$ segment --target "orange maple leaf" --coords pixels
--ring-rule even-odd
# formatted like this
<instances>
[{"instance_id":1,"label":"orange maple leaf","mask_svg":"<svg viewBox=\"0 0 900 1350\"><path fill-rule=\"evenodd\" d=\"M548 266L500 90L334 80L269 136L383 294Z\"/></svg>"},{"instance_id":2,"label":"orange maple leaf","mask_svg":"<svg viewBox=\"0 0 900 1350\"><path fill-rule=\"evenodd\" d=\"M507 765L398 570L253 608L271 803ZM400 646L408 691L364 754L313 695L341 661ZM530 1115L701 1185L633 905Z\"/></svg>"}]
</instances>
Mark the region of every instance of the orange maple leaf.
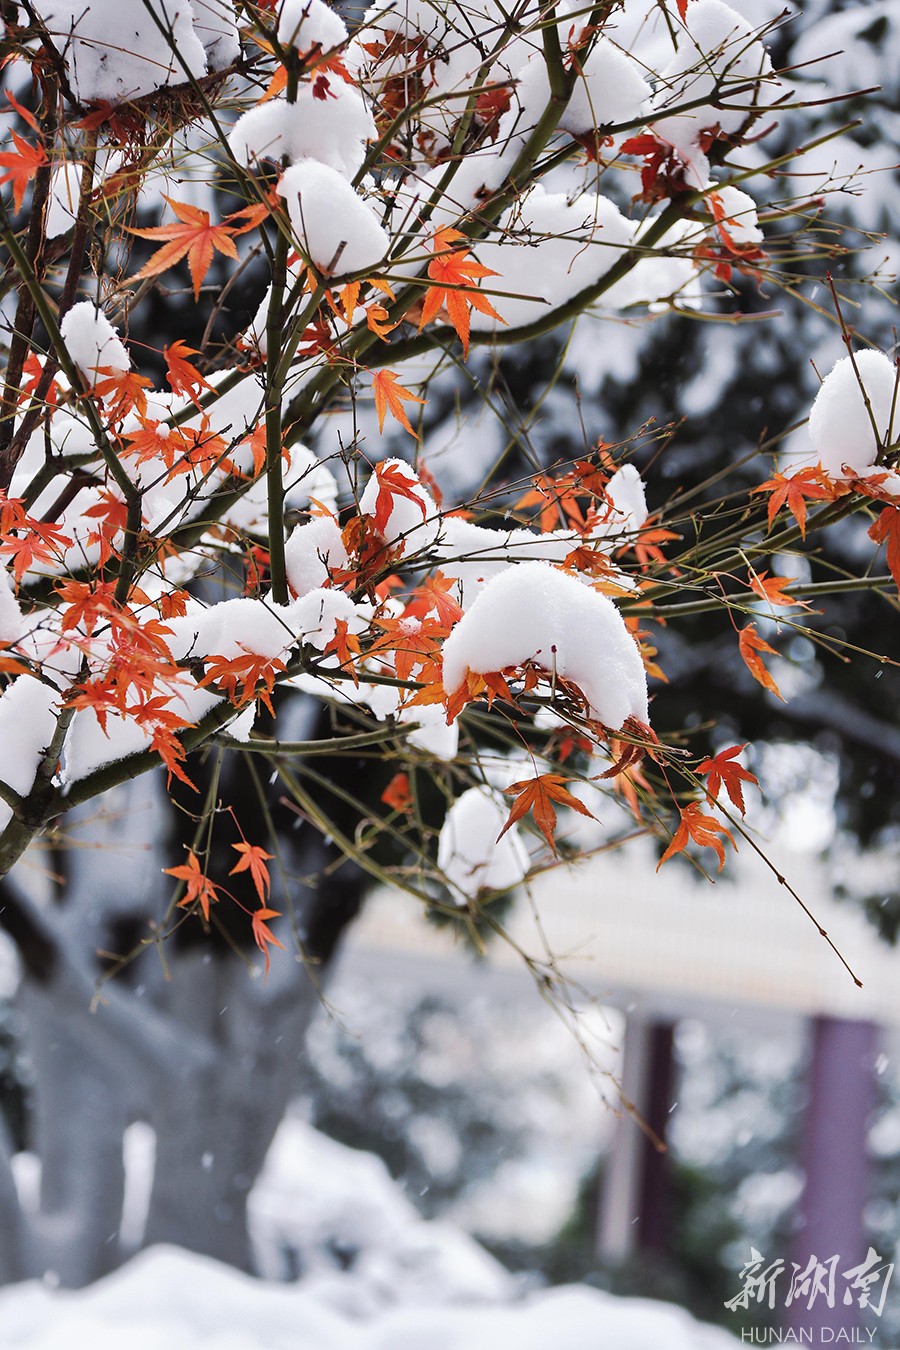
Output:
<instances>
[{"instance_id":1,"label":"orange maple leaf","mask_svg":"<svg viewBox=\"0 0 900 1350\"><path fill-rule=\"evenodd\" d=\"M378 485L374 522L377 532L384 537L393 509L394 497L401 497L411 501L420 509L424 521L428 515L425 502L420 494L417 481L406 476L398 465L387 462L382 462L375 466L375 475Z\"/></svg>"},{"instance_id":2,"label":"orange maple leaf","mask_svg":"<svg viewBox=\"0 0 900 1350\"><path fill-rule=\"evenodd\" d=\"M171 787L171 779L173 775L193 790L198 791L197 787L187 775L180 765L187 755L185 749L172 728L161 723L155 723L150 748L158 753L167 770L167 787ZM178 717L178 722L184 726L189 725Z\"/></svg>"},{"instance_id":3,"label":"orange maple leaf","mask_svg":"<svg viewBox=\"0 0 900 1350\"><path fill-rule=\"evenodd\" d=\"M32 517L25 512L19 499L4 499L0 496L0 555L10 555L13 559L13 570L17 586L21 582L23 575L37 562L59 562L63 560L65 550L72 547L73 539L55 526ZM12 532L22 530L21 534Z\"/></svg>"},{"instance_id":4,"label":"orange maple leaf","mask_svg":"<svg viewBox=\"0 0 900 1350\"><path fill-rule=\"evenodd\" d=\"M777 654L774 648L758 635L755 623L750 623L741 630L739 637L739 648L741 656L754 678L765 688L784 701L775 681L764 665L759 653Z\"/></svg>"},{"instance_id":5,"label":"orange maple leaf","mask_svg":"<svg viewBox=\"0 0 900 1350\"><path fill-rule=\"evenodd\" d=\"M657 871L671 857L685 848L691 841L699 846L713 849L719 861L718 869L720 873L725 864L725 850L720 835L728 839L736 850L734 838L728 828L712 816L703 814L699 803L691 802L681 810L681 818L680 823L657 867Z\"/></svg>"},{"instance_id":6,"label":"orange maple leaf","mask_svg":"<svg viewBox=\"0 0 900 1350\"><path fill-rule=\"evenodd\" d=\"M4 655L0 655L0 673L13 675L29 673L28 668L12 657ZM4 642L0 642L0 653L4 653L11 648L12 644Z\"/></svg>"},{"instance_id":7,"label":"orange maple leaf","mask_svg":"<svg viewBox=\"0 0 900 1350\"><path fill-rule=\"evenodd\" d=\"M187 863L173 868L163 869L164 873L185 882L186 892L183 898L179 903L180 907L189 907L196 901L200 904L204 919L208 922L210 904L218 901L217 888L205 875L194 852L189 850Z\"/></svg>"},{"instance_id":8,"label":"orange maple leaf","mask_svg":"<svg viewBox=\"0 0 900 1350\"><path fill-rule=\"evenodd\" d=\"M141 420L140 430L125 436L129 453L136 455L138 464L154 459L160 459L170 470L177 455L184 450L185 441L177 429L173 430L165 427L160 431L161 422L153 419Z\"/></svg>"},{"instance_id":9,"label":"orange maple leaf","mask_svg":"<svg viewBox=\"0 0 900 1350\"><path fill-rule=\"evenodd\" d=\"M183 617L187 609L187 601L191 598L189 591L179 589L171 592L162 594L157 602L161 617L165 620L171 617Z\"/></svg>"},{"instance_id":10,"label":"orange maple leaf","mask_svg":"<svg viewBox=\"0 0 900 1350\"><path fill-rule=\"evenodd\" d=\"M792 585L796 578L785 576L769 576L767 571L759 572L751 571L749 577L749 588L762 599L773 606L798 607L809 610L810 606L804 602L790 595L783 589L785 584Z\"/></svg>"},{"instance_id":11,"label":"orange maple leaf","mask_svg":"<svg viewBox=\"0 0 900 1350\"><path fill-rule=\"evenodd\" d=\"M211 389L212 385L199 372L187 358L200 354L180 339L169 345L163 347L163 354L167 367L167 381L175 395L186 395L196 406L200 407L197 395L203 389Z\"/></svg>"},{"instance_id":12,"label":"orange maple leaf","mask_svg":"<svg viewBox=\"0 0 900 1350\"><path fill-rule=\"evenodd\" d=\"M285 671L286 667L283 661L277 658L269 658L250 651L244 651L242 655L230 658L215 654L203 658L208 671L199 682L201 687L216 686L237 707L242 707L256 698L260 699L274 716L271 697L277 675Z\"/></svg>"},{"instance_id":13,"label":"orange maple leaf","mask_svg":"<svg viewBox=\"0 0 900 1350\"><path fill-rule=\"evenodd\" d=\"M92 391L95 396L103 400L106 417L110 423L121 423L132 411L140 418L145 417L147 410L147 396L145 391L151 387L151 381L133 370L123 371L106 366L96 367L97 378Z\"/></svg>"},{"instance_id":14,"label":"orange maple leaf","mask_svg":"<svg viewBox=\"0 0 900 1350\"><path fill-rule=\"evenodd\" d=\"M353 677L354 683L358 685L358 678L354 665L354 656L360 655L360 644L358 636L350 632L347 620L337 619L335 623L335 632L323 649L323 655L335 654L342 668L348 669Z\"/></svg>"},{"instance_id":15,"label":"orange maple leaf","mask_svg":"<svg viewBox=\"0 0 900 1350\"><path fill-rule=\"evenodd\" d=\"M15 212L20 210L28 184L39 168L48 163L48 158L42 146L32 146L14 131L10 132L16 150L0 152L0 166L7 170L0 178L0 184L12 182Z\"/></svg>"},{"instance_id":16,"label":"orange maple leaf","mask_svg":"<svg viewBox=\"0 0 900 1350\"><path fill-rule=\"evenodd\" d=\"M582 815L594 819L589 809L566 789L564 784L574 780L556 774L548 773L514 783L503 791L517 794L506 823L498 836L498 841L511 826L530 812L552 851L557 854L554 832L556 821L555 803L572 808Z\"/></svg>"},{"instance_id":17,"label":"orange maple leaf","mask_svg":"<svg viewBox=\"0 0 900 1350\"><path fill-rule=\"evenodd\" d=\"M494 271L484 266L471 257L466 238L461 232L450 227L443 227L435 232L432 243L435 257L428 263L427 274L431 281L425 296L419 323L419 330L434 319L442 308L446 308L448 316L462 343L464 356L467 356L470 336L470 313L473 308L500 321L505 322L487 298L475 284L485 277L499 275Z\"/></svg>"},{"instance_id":18,"label":"orange maple leaf","mask_svg":"<svg viewBox=\"0 0 900 1350\"><path fill-rule=\"evenodd\" d=\"M413 596L404 613L404 617L413 617L420 618L432 611L436 614L438 621L448 632L462 618L463 610L454 597L449 592L454 591L458 584L455 578L447 577L439 570L424 580L422 585L413 592Z\"/></svg>"},{"instance_id":19,"label":"orange maple leaf","mask_svg":"<svg viewBox=\"0 0 900 1350\"><path fill-rule=\"evenodd\" d=\"M395 774L381 794L381 801L394 810L401 812L407 812L413 801L408 774L401 772Z\"/></svg>"},{"instance_id":20,"label":"orange maple leaf","mask_svg":"<svg viewBox=\"0 0 900 1350\"><path fill-rule=\"evenodd\" d=\"M900 509L893 506L887 506L881 512L879 516L869 529L869 537L878 543L886 543L886 561L900 592Z\"/></svg>"},{"instance_id":21,"label":"orange maple leaf","mask_svg":"<svg viewBox=\"0 0 900 1350\"><path fill-rule=\"evenodd\" d=\"M375 372L372 378L372 386L379 426L379 431L383 432L386 414L389 410L393 416L414 438L420 439L411 426L403 406L403 401L424 404L425 400L414 395L399 384L396 372L386 369Z\"/></svg>"},{"instance_id":22,"label":"orange maple leaf","mask_svg":"<svg viewBox=\"0 0 900 1350\"><path fill-rule=\"evenodd\" d=\"M63 604L67 606L62 618L61 632L65 633L81 625L88 637L92 635L98 623L108 618L118 607L114 599L116 582L98 582L94 586L71 579L56 585L56 590Z\"/></svg>"},{"instance_id":23,"label":"orange maple leaf","mask_svg":"<svg viewBox=\"0 0 900 1350\"><path fill-rule=\"evenodd\" d=\"M747 747L745 743L727 748L711 758L704 759L698 767L698 773L702 776L709 776L706 788L709 798L715 801L723 785L732 804L744 815L746 811L743 795L742 782L748 782L758 786L758 780L755 775L736 762L736 757Z\"/></svg>"},{"instance_id":24,"label":"orange maple leaf","mask_svg":"<svg viewBox=\"0 0 900 1350\"><path fill-rule=\"evenodd\" d=\"M199 299L200 288L216 252L237 260L238 254L232 236L240 231L225 224L213 225L206 210L164 196L180 222L146 229L131 228L129 232L145 239L167 241L136 274L137 278L153 277L166 271L187 256L195 299Z\"/></svg>"},{"instance_id":25,"label":"orange maple leaf","mask_svg":"<svg viewBox=\"0 0 900 1350\"><path fill-rule=\"evenodd\" d=\"M257 845L252 845L245 840L231 846L242 855L229 875L249 871L261 904L265 903L270 886L270 879L266 862L274 857Z\"/></svg>"},{"instance_id":26,"label":"orange maple leaf","mask_svg":"<svg viewBox=\"0 0 900 1350\"><path fill-rule=\"evenodd\" d=\"M807 513L807 500L825 500L834 498L834 487L828 484L820 467L802 469L788 478L779 472L755 489L754 493L771 492L768 504L768 526L770 530L779 510L785 504L800 528L801 535L805 540Z\"/></svg>"},{"instance_id":27,"label":"orange maple leaf","mask_svg":"<svg viewBox=\"0 0 900 1350\"><path fill-rule=\"evenodd\" d=\"M270 965L270 957L268 947L273 946L286 951L283 943L274 936L267 927L267 922L282 915L278 912L263 905L259 910L255 911L252 916L252 930L255 943L263 953L265 957L265 972L268 976Z\"/></svg>"}]
</instances>

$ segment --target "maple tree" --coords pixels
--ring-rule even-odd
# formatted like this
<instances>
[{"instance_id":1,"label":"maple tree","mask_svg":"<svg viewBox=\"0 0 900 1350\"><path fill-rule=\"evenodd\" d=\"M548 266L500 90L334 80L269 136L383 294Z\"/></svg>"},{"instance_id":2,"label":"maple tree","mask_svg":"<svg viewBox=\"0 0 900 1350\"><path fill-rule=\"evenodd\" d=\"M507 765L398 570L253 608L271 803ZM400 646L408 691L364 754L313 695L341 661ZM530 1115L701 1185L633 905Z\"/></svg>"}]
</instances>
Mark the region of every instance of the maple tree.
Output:
<instances>
[{"instance_id":1,"label":"maple tree","mask_svg":"<svg viewBox=\"0 0 900 1350\"><path fill-rule=\"evenodd\" d=\"M223 5L223 28L196 70L169 30L170 76L126 65L120 98L34 6L28 27L6 22L9 144L0 153L7 341L0 424L0 725L15 767L0 774L0 873L4 876L102 795L151 779L177 810L154 917L93 943L90 988L112 998L151 949L192 953L207 943L281 981L293 956L327 964L341 924L322 914L335 876L347 885L346 922L369 880L393 884L471 937L485 918L502 937L501 899L514 883L585 852L571 830L574 815L595 823L611 847L640 831L657 839L661 864L681 853L726 865L725 843L752 826L753 746L715 743L669 713L667 640L700 616L726 635L723 677L752 683L773 717L796 638L841 652L821 613L834 596L875 593L895 607L900 574L896 368L846 324L841 290L830 281L836 368L822 383L805 456L773 463L784 435L760 435L749 478L720 491L727 464L690 487L673 471L680 430L649 423L615 442L593 421L564 456L531 443L563 367L520 399L512 383L530 381L535 342L569 326L669 312L739 321L765 288L791 295L849 247L813 222L824 205L802 195L804 147L765 157L771 125L807 108L772 66L763 33L709 0L647 5L642 24L608 0L584 14L525 3L493 13L476 42L451 0L435 2L436 27L400 35L382 10L348 27L322 0L309 0L288 32L277 4ZM36 981L53 958L53 938L26 894L0 909ZM810 583L802 570L832 531L864 520L870 551ZM497 827L476 859L453 836L454 812L467 795ZM670 50L666 68L644 62L645 29ZM780 176L786 163L800 164L796 198ZM691 27L702 3L720 27Z\"/></svg>"}]
</instances>

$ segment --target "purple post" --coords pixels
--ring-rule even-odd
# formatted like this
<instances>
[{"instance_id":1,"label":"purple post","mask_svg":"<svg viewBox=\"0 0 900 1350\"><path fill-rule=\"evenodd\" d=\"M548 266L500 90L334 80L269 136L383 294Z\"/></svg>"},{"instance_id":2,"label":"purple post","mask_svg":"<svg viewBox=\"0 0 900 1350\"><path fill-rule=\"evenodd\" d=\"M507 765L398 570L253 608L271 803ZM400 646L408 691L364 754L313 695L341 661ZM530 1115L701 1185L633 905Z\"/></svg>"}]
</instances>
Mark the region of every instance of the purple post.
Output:
<instances>
[{"instance_id":1,"label":"purple post","mask_svg":"<svg viewBox=\"0 0 900 1350\"><path fill-rule=\"evenodd\" d=\"M812 1334L812 1343L853 1343L855 1329L873 1325L877 1320L871 1311L859 1311L859 1289L852 1292L850 1303L844 1301L850 1283L842 1274L866 1260L868 1248L863 1232L862 1213L867 1197L866 1128L874 1102L874 1066L878 1029L873 1023L818 1016L812 1022L812 1053L801 1160L805 1173L805 1187L800 1203L800 1218L785 1276L788 1285L802 1286L784 1310L784 1323L798 1335L801 1329Z\"/></svg>"}]
</instances>

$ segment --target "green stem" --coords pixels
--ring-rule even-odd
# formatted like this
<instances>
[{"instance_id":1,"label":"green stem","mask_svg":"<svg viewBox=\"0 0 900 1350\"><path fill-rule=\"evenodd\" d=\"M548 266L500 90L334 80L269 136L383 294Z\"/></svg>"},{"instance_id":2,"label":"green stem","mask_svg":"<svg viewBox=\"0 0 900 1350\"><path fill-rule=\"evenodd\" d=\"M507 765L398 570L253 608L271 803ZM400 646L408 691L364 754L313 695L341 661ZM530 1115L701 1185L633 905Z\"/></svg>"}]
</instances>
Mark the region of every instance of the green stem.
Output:
<instances>
[{"instance_id":1,"label":"green stem","mask_svg":"<svg viewBox=\"0 0 900 1350\"><path fill-rule=\"evenodd\" d=\"M282 404L285 377L282 373L281 347L284 322L284 302L287 285L287 261L290 243L289 233L279 227L273 258L271 291L266 324L266 464L268 507L268 535L272 600L277 604L286 605L289 598L285 561L283 457L283 427ZM289 58L286 94L288 105L296 102L299 81L296 62L293 58Z\"/></svg>"}]
</instances>

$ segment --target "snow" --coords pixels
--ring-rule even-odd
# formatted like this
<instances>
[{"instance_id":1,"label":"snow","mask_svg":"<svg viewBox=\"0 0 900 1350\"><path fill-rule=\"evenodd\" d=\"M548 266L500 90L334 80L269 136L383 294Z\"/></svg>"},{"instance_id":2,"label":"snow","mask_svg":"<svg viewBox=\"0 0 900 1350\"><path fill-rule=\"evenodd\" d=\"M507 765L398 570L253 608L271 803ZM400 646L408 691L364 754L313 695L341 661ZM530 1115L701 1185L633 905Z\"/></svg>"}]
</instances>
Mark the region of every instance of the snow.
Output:
<instances>
[{"instance_id":1,"label":"snow","mask_svg":"<svg viewBox=\"0 0 900 1350\"><path fill-rule=\"evenodd\" d=\"M745 86L772 74L772 64L761 42L754 38L752 28L728 5L719 0L693 0L687 7L678 53L660 72L658 104L662 109L675 107L684 102L708 98L709 104L657 119L651 129L658 139L673 146L685 164L687 181L694 187L705 189L709 180L709 162L700 144L703 132L717 127L728 134L741 130L748 117L747 106L752 102L761 108L778 97L779 84L772 78L753 93ZM728 91L733 90L731 107Z\"/></svg>"},{"instance_id":2,"label":"snow","mask_svg":"<svg viewBox=\"0 0 900 1350\"><path fill-rule=\"evenodd\" d=\"M330 578L330 570L346 568L349 563L349 556L344 545L339 525L331 515L316 516L309 523L296 527L285 544L285 557L287 577L292 591L298 597L303 597L309 592L326 584Z\"/></svg>"},{"instance_id":3,"label":"snow","mask_svg":"<svg viewBox=\"0 0 900 1350\"><path fill-rule=\"evenodd\" d=\"M64 316L60 325L60 330L70 356L81 372L91 384L96 383L98 368L107 368L119 372L128 371L132 365L127 351L110 322L94 302L83 301L73 305Z\"/></svg>"},{"instance_id":4,"label":"snow","mask_svg":"<svg viewBox=\"0 0 900 1350\"><path fill-rule=\"evenodd\" d=\"M510 806L498 794L476 785L465 792L454 801L445 818L439 837L438 865L451 889L459 892L464 901L477 898L480 890L507 890L518 884L527 873L530 865L527 850L514 827L498 839L508 818Z\"/></svg>"},{"instance_id":5,"label":"snow","mask_svg":"<svg viewBox=\"0 0 900 1350\"><path fill-rule=\"evenodd\" d=\"M398 710L397 716L400 723L413 722L419 725L409 733L407 740L408 744L438 758L449 762L456 758L459 745L459 727L458 720L447 726L443 705L407 705Z\"/></svg>"},{"instance_id":6,"label":"snow","mask_svg":"<svg viewBox=\"0 0 900 1350\"><path fill-rule=\"evenodd\" d=\"M53 172L51 179L45 228L48 239L53 239L67 232L73 226L79 199L81 176L81 165L74 161L63 160Z\"/></svg>"},{"instance_id":7,"label":"snow","mask_svg":"<svg viewBox=\"0 0 900 1350\"><path fill-rule=\"evenodd\" d=\"M629 122L639 117L650 94L650 89L635 61L606 38L600 38L581 65L581 73L568 104L560 120L559 127L577 137L596 129ZM545 61L539 56L527 69L536 69L546 90L542 107L550 100ZM581 18L574 21L575 32L589 20L583 13Z\"/></svg>"},{"instance_id":8,"label":"snow","mask_svg":"<svg viewBox=\"0 0 900 1350\"><path fill-rule=\"evenodd\" d=\"M349 632L359 632L367 625L367 616L363 617L354 603L344 592L332 589L313 589L295 602L292 608L292 618L297 628L301 640L322 651L334 637L338 621L347 624Z\"/></svg>"},{"instance_id":9,"label":"snow","mask_svg":"<svg viewBox=\"0 0 900 1350\"><path fill-rule=\"evenodd\" d=\"M559 122L559 127L575 136L585 135L593 130L631 121L639 116L650 95L650 88L632 57L602 37L583 60L579 58L580 76ZM536 52L518 76L515 99L521 110L523 125L532 127L551 99L546 63L542 52ZM570 32L575 40L589 20L583 11L579 17L563 18L559 25L561 43L565 51Z\"/></svg>"},{"instance_id":10,"label":"snow","mask_svg":"<svg viewBox=\"0 0 900 1350\"><path fill-rule=\"evenodd\" d=\"M280 606L272 602L248 597L237 597L206 607L194 603L184 616L169 619L166 626L172 631L167 643L173 655L178 661L190 656L218 655L230 660L245 652L252 652L269 659L277 658L296 642L296 622L292 606Z\"/></svg>"},{"instance_id":11,"label":"snow","mask_svg":"<svg viewBox=\"0 0 900 1350\"><path fill-rule=\"evenodd\" d=\"M240 56L240 43L233 0L190 0L194 16L194 29L205 50L209 71L223 70Z\"/></svg>"},{"instance_id":12,"label":"snow","mask_svg":"<svg viewBox=\"0 0 900 1350\"><path fill-rule=\"evenodd\" d=\"M152 1246L116 1272L81 1291L55 1290L49 1281L33 1281L0 1290L0 1317L4 1350L82 1350L265 1350L480 1350L598 1350L728 1350L735 1342L722 1331L698 1323L680 1309L657 1301L621 1299L578 1285L518 1295L517 1282L469 1236L448 1223L420 1219L377 1157L338 1144L293 1117L280 1127L249 1203L251 1228L262 1268L282 1272L287 1261L302 1268L302 1279L289 1284L254 1278L208 1258L170 1246Z\"/></svg>"},{"instance_id":13,"label":"snow","mask_svg":"<svg viewBox=\"0 0 900 1350\"><path fill-rule=\"evenodd\" d=\"M601 194L588 192L573 197L566 193L547 191L541 183L532 187L500 221L497 237L478 244L477 259L499 275L484 284L485 293L500 292L492 302L510 329L540 320L587 289L596 285L653 223L652 216L639 226L627 219L613 202ZM666 250L678 245L685 230L697 229L684 224L659 241L654 252L637 262L626 275L599 297L597 304L605 310L624 309L636 304L652 304L678 295L698 275L690 256L666 256ZM489 315L472 311L472 330L489 330L499 326Z\"/></svg>"},{"instance_id":14,"label":"snow","mask_svg":"<svg viewBox=\"0 0 900 1350\"><path fill-rule=\"evenodd\" d=\"M826 472L835 478L846 477L846 471L862 475L873 470L879 446L892 444L900 430L900 412L897 408L897 369L893 362L878 351L864 350L840 359L823 381L809 414L808 431L814 452ZM865 403L863 387L871 407L871 417Z\"/></svg>"},{"instance_id":15,"label":"snow","mask_svg":"<svg viewBox=\"0 0 900 1350\"><path fill-rule=\"evenodd\" d=\"M107 1350L234 1350L427 1350L544 1350L596 1350L599 1345L620 1350L728 1350L735 1342L722 1331L701 1325L679 1309L647 1300L624 1300L584 1287L565 1287L534 1294L512 1305L486 1308L468 1305L394 1309L367 1319L331 1307L328 1296L342 1285L348 1302L356 1282L350 1277L334 1276L330 1288L319 1289L313 1281L288 1286L259 1281L207 1258L172 1247L156 1246L139 1255L119 1271L81 1292L53 1291L38 1282L6 1289L0 1296L5 1350L60 1350L61 1346Z\"/></svg>"},{"instance_id":16,"label":"snow","mask_svg":"<svg viewBox=\"0 0 900 1350\"><path fill-rule=\"evenodd\" d=\"M21 675L0 694L0 744L3 748L2 781L20 795L28 794L33 784L36 772L55 732L60 701L57 690L28 675ZM11 818L11 808L4 802L0 802L0 830L5 829Z\"/></svg>"},{"instance_id":17,"label":"snow","mask_svg":"<svg viewBox=\"0 0 900 1350\"><path fill-rule=\"evenodd\" d=\"M286 201L294 235L305 253L319 270L330 276L370 271L385 258L390 246L389 238L372 209L336 169L311 159L286 169L278 186L278 192Z\"/></svg>"},{"instance_id":18,"label":"snow","mask_svg":"<svg viewBox=\"0 0 900 1350\"><path fill-rule=\"evenodd\" d=\"M0 575L0 644L14 644L21 635L25 626L21 610L13 591L13 582L12 575L4 570Z\"/></svg>"},{"instance_id":19,"label":"snow","mask_svg":"<svg viewBox=\"0 0 900 1350\"><path fill-rule=\"evenodd\" d=\"M294 1116L288 1116L280 1125L250 1199L250 1227L262 1271L272 1277L283 1275L287 1256L322 1293L339 1264L351 1270L357 1285L352 1297L353 1310L369 1316L393 1304L448 1304L460 1299L474 1304L505 1300L515 1295L515 1283L511 1276L466 1233L448 1223L423 1220L377 1156L338 1143ZM329 1283L336 1307L347 1308L350 1301L337 1282Z\"/></svg>"},{"instance_id":20,"label":"snow","mask_svg":"<svg viewBox=\"0 0 900 1350\"><path fill-rule=\"evenodd\" d=\"M600 279L611 268L634 239L634 225L605 197L589 193L572 202L565 193L549 193L538 183L501 219L498 239L478 245L477 260L500 275L486 281L484 288L489 294L493 286L504 294L492 302L509 326L515 328L539 319ZM473 310L472 329L490 329L497 326L495 319Z\"/></svg>"},{"instance_id":21,"label":"snow","mask_svg":"<svg viewBox=\"0 0 900 1350\"><path fill-rule=\"evenodd\" d=\"M346 26L338 14L322 0L283 0L279 13L277 33L278 41L287 46L291 44L303 52L317 44L325 53L345 42L348 35Z\"/></svg>"},{"instance_id":22,"label":"snow","mask_svg":"<svg viewBox=\"0 0 900 1350\"><path fill-rule=\"evenodd\" d=\"M71 83L82 102L105 101L113 104L143 95L166 86L183 84L188 78L206 75L208 64L204 41L208 41L214 64L223 56L230 60L238 53L234 11L221 0L200 0L196 7L169 0L39 0L34 6L46 24L56 47L66 58Z\"/></svg>"},{"instance_id":23,"label":"snow","mask_svg":"<svg viewBox=\"0 0 900 1350\"><path fill-rule=\"evenodd\" d=\"M732 186L725 186L715 190L725 215L724 223L729 237L737 245L752 245L761 244L764 240L764 234L758 223L756 204L748 194Z\"/></svg>"},{"instance_id":24,"label":"snow","mask_svg":"<svg viewBox=\"0 0 900 1350\"><path fill-rule=\"evenodd\" d=\"M443 648L443 677L445 690L452 695L464 681L467 671L488 673L519 666L530 660L579 686L587 701L590 715L608 728L617 729L631 716L648 721L647 683L639 650L612 601L576 578L542 562L530 562L507 568L489 581L447 639Z\"/></svg>"},{"instance_id":25,"label":"snow","mask_svg":"<svg viewBox=\"0 0 900 1350\"><path fill-rule=\"evenodd\" d=\"M132 719L112 712L107 715L105 727L100 722L93 708L84 708L77 711L68 732L63 761L63 783L73 784L104 766L149 749L153 733Z\"/></svg>"},{"instance_id":26,"label":"snow","mask_svg":"<svg viewBox=\"0 0 900 1350\"><path fill-rule=\"evenodd\" d=\"M633 464L624 464L614 473L607 486L606 492L613 509L612 518L605 527L613 537L626 537L633 534L641 528L647 519L648 511L644 483L638 470Z\"/></svg>"},{"instance_id":27,"label":"snow","mask_svg":"<svg viewBox=\"0 0 900 1350\"><path fill-rule=\"evenodd\" d=\"M363 164L367 142L376 136L374 119L358 89L334 77L330 81L328 97L323 100L315 97L309 84L302 85L293 104L288 104L284 98L273 99L248 111L239 118L228 138L235 157L248 165L262 157L279 159L284 156L293 161L309 158L330 166L348 179L352 179Z\"/></svg>"}]
</instances>

